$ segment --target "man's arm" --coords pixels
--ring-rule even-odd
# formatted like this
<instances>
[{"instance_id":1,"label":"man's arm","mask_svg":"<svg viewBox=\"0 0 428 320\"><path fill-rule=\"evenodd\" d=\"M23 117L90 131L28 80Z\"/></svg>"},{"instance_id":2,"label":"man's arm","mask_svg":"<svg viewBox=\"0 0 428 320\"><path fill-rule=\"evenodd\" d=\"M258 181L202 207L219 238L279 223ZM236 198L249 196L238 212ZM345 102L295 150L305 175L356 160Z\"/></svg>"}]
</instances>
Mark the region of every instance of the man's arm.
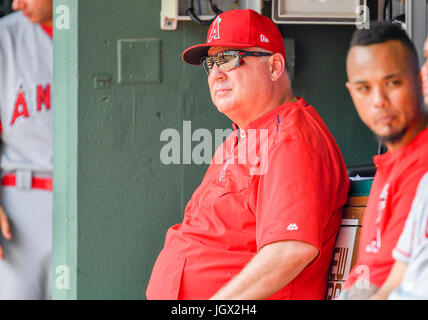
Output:
<instances>
[{"instance_id":1,"label":"man's arm","mask_svg":"<svg viewBox=\"0 0 428 320\"><path fill-rule=\"evenodd\" d=\"M262 248L254 257L242 270L242 271L216 293L211 299L215 300L242 299L248 300L257 299L266 299L281 289L294 279L313 259L317 257L319 250L314 246L305 242L288 240L270 243Z\"/></svg>"},{"instance_id":2,"label":"man's arm","mask_svg":"<svg viewBox=\"0 0 428 320\"><path fill-rule=\"evenodd\" d=\"M10 224L7 216L1 205L0 207L0 228L1 234L5 239L10 240L12 237L10 230ZM0 259L4 259L4 252L2 247L0 245Z\"/></svg>"},{"instance_id":3,"label":"man's arm","mask_svg":"<svg viewBox=\"0 0 428 320\"><path fill-rule=\"evenodd\" d=\"M392 268L390 273L387 279L380 289L376 293L370 297L370 300L386 300L389 295L394 289L398 288L401 283L408 266L407 264L399 261L396 261Z\"/></svg>"},{"instance_id":4,"label":"man's arm","mask_svg":"<svg viewBox=\"0 0 428 320\"><path fill-rule=\"evenodd\" d=\"M346 290L341 293L341 294L338 298L338 300L366 300L368 299L379 290L379 288L373 284L369 283L362 284L357 281L353 286Z\"/></svg>"}]
</instances>

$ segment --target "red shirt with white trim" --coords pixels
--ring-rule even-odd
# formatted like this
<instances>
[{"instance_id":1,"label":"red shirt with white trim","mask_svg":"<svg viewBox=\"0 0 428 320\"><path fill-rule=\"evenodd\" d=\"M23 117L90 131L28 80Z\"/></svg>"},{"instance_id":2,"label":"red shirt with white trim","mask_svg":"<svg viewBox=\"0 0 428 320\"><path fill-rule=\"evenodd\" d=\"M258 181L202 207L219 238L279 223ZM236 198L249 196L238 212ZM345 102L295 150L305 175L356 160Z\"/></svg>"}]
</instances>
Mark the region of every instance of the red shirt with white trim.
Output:
<instances>
[{"instance_id":1,"label":"red shirt with white trim","mask_svg":"<svg viewBox=\"0 0 428 320\"><path fill-rule=\"evenodd\" d=\"M348 289L355 284L358 279L363 286L364 280L378 287L383 285L394 263L392 252L396 245L403 228L416 192L417 186L422 177L428 170L428 129L424 129L412 142L394 151L374 157L374 163L377 169L363 220L359 248L359 256L356 264L350 273L344 288Z\"/></svg>"},{"instance_id":2,"label":"red shirt with white trim","mask_svg":"<svg viewBox=\"0 0 428 320\"><path fill-rule=\"evenodd\" d=\"M337 233L341 224L342 207L346 203L349 185L345 164L335 141L315 109L300 98L296 103L288 102L270 111L242 130L234 126L235 130L217 150L201 184L196 190L186 207L183 222L168 229L164 246L154 266L146 294L148 299L208 299L244 268L262 247L276 241L287 240L297 240L306 242L320 249L319 256L285 287L270 298L275 299L325 299L327 276Z\"/></svg>"}]
</instances>

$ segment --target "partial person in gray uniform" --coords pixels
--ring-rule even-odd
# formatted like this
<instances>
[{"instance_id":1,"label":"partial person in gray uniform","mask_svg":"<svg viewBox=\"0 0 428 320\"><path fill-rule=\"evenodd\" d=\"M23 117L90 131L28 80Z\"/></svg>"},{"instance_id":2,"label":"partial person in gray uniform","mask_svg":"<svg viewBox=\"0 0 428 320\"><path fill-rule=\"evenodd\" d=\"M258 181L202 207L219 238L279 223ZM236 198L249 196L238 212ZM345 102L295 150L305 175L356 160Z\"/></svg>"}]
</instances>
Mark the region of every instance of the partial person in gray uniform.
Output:
<instances>
[{"instance_id":1,"label":"partial person in gray uniform","mask_svg":"<svg viewBox=\"0 0 428 320\"><path fill-rule=\"evenodd\" d=\"M393 256L396 261L387 279L381 289L370 299L389 299L393 300L422 299L428 299L428 171L421 180L408 217L404 228L396 247L393 251Z\"/></svg>"},{"instance_id":2,"label":"partial person in gray uniform","mask_svg":"<svg viewBox=\"0 0 428 320\"><path fill-rule=\"evenodd\" d=\"M53 72L52 26L52 0L13 0L12 8L19 11L0 19L0 115L1 151L0 248L0 299L51 299L52 205L53 124L51 99Z\"/></svg>"}]
</instances>

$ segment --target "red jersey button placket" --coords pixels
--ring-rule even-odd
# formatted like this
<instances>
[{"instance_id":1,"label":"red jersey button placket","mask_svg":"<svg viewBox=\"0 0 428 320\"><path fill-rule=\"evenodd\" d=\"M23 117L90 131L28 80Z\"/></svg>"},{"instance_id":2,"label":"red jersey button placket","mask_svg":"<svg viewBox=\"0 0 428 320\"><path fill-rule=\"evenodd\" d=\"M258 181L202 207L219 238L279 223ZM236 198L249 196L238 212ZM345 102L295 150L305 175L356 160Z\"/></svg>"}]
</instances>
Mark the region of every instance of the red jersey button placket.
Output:
<instances>
[{"instance_id":1,"label":"red jersey button placket","mask_svg":"<svg viewBox=\"0 0 428 320\"><path fill-rule=\"evenodd\" d=\"M226 155L225 159L225 163L223 166L219 176L218 180L222 182L225 182L225 177L227 169L229 165L229 164L233 163L234 157L234 152L238 144L239 138L239 133L240 129L234 126L234 133L235 137L234 138L234 142L230 150L226 149L227 154Z\"/></svg>"}]
</instances>

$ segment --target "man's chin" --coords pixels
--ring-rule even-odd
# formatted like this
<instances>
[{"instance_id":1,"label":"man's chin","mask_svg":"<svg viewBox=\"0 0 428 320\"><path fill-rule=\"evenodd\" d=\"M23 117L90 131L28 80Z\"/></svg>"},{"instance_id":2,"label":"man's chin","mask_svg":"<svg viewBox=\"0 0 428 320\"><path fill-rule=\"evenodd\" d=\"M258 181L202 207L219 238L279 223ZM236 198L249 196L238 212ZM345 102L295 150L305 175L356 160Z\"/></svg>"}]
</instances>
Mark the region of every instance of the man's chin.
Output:
<instances>
[{"instance_id":1,"label":"man's chin","mask_svg":"<svg viewBox=\"0 0 428 320\"><path fill-rule=\"evenodd\" d=\"M45 23L51 20L45 19L44 19L36 15L28 13L22 11L22 12L24 15L30 22L35 24L40 23Z\"/></svg>"},{"instance_id":2,"label":"man's chin","mask_svg":"<svg viewBox=\"0 0 428 320\"><path fill-rule=\"evenodd\" d=\"M376 134L376 136L379 142L384 145L387 144L394 144L400 142L403 138L407 130L407 127L399 131L385 135L381 136Z\"/></svg>"},{"instance_id":3,"label":"man's chin","mask_svg":"<svg viewBox=\"0 0 428 320\"><path fill-rule=\"evenodd\" d=\"M40 22L36 19L37 18L29 14L25 14L24 12L24 16L32 23L38 23Z\"/></svg>"},{"instance_id":4,"label":"man's chin","mask_svg":"<svg viewBox=\"0 0 428 320\"><path fill-rule=\"evenodd\" d=\"M216 105L217 109L220 113L226 114L233 110L233 106L229 103L218 103L214 105Z\"/></svg>"}]
</instances>

